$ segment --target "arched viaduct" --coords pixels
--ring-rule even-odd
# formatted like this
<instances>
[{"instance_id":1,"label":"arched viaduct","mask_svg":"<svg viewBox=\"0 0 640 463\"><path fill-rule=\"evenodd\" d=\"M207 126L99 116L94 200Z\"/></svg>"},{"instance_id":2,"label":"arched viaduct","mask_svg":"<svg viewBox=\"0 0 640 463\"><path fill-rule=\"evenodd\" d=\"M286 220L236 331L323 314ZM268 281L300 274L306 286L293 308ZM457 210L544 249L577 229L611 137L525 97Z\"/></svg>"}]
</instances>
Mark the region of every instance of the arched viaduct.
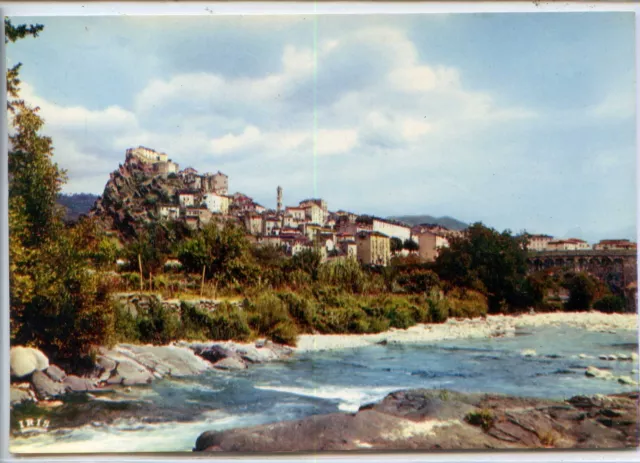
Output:
<instances>
[{"instance_id":1,"label":"arched viaduct","mask_svg":"<svg viewBox=\"0 0 640 463\"><path fill-rule=\"evenodd\" d=\"M613 289L624 291L630 284L637 281L637 250L605 250L601 251L591 250L577 250L573 251L546 251L530 252L527 259L530 273L555 267L559 267L581 272L589 273L607 284Z\"/></svg>"}]
</instances>

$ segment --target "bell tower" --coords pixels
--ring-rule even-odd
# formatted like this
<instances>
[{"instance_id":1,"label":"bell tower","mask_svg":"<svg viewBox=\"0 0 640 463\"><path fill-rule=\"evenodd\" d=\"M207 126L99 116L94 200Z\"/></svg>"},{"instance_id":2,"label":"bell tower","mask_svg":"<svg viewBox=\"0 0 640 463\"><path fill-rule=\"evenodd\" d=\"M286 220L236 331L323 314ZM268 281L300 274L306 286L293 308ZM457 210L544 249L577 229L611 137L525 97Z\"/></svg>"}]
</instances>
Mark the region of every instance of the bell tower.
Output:
<instances>
[{"instance_id":1,"label":"bell tower","mask_svg":"<svg viewBox=\"0 0 640 463\"><path fill-rule=\"evenodd\" d=\"M282 196L283 190L281 186L278 186L277 189L277 213L280 213L282 210Z\"/></svg>"}]
</instances>

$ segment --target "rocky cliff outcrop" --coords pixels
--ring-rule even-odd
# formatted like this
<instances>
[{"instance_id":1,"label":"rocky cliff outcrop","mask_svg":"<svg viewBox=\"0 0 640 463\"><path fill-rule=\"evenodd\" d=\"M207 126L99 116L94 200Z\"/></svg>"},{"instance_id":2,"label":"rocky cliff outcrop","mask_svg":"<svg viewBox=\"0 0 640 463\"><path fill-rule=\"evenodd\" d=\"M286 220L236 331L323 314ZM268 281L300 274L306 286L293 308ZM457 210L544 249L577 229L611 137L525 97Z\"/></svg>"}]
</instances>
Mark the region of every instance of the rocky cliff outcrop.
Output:
<instances>
[{"instance_id":1,"label":"rocky cliff outcrop","mask_svg":"<svg viewBox=\"0 0 640 463\"><path fill-rule=\"evenodd\" d=\"M122 238L136 237L145 224L158 219L157 210L157 205L176 202L176 192L187 187L180 176L159 174L154 168L152 164L145 163L132 156L128 156L124 164L120 165L118 170L112 172L101 197L98 198L94 206L89 212L89 216L97 219L104 229L116 231Z\"/></svg>"},{"instance_id":2,"label":"rocky cliff outcrop","mask_svg":"<svg viewBox=\"0 0 640 463\"><path fill-rule=\"evenodd\" d=\"M204 432L197 440L194 451L243 452L309 452L355 450L432 450L556 448L621 448L638 446L638 393L588 397L578 396L566 401L512 397L487 394L464 394L443 390L413 390L391 393L378 404L361 407L356 414L337 413L309 417L301 420L275 423L242 429Z\"/></svg>"}]
</instances>

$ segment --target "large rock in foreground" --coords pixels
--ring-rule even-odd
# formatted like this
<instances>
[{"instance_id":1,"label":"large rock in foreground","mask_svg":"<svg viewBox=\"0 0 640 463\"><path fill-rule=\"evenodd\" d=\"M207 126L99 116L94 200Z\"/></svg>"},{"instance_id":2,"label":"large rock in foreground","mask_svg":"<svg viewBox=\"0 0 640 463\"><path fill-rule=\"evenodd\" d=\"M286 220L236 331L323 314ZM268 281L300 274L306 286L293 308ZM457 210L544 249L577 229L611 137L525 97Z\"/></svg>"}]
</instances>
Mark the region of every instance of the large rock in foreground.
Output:
<instances>
[{"instance_id":1,"label":"large rock in foreground","mask_svg":"<svg viewBox=\"0 0 640 463\"><path fill-rule=\"evenodd\" d=\"M564 402L538 399L479 394L464 394L442 390L412 390L392 393L378 404L363 407L355 414L338 413L308 417L302 420L276 423L241 429L204 432L197 440L194 451L243 452L307 452L357 450L445 449L450 450L516 448L620 448L638 446L638 428L637 424L638 394L634 393L609 396L586 397L578 396Z\"/></svg>"},{"instance_id":2,"label":"large rock in foreground","mask_svg":"<svg viewBox=\"0 0 640 463\"><path fill-rule=\"evenodd\" d=\"M10 349L10 372L11 376L18 378L24 377L36 371L46 370L49 366L49 361L45 354L39 350L31 347L16 346Z\"/></svg>"}]
</instances>

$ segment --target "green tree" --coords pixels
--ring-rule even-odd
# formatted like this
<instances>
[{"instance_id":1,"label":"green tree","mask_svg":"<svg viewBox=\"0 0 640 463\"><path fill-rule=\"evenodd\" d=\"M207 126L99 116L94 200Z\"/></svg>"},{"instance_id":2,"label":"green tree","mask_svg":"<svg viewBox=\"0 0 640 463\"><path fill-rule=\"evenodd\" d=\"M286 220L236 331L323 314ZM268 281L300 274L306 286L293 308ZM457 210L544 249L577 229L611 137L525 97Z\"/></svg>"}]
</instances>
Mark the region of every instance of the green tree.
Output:
<instances>
[{"instance_id":1,"label":"green tree","mask_svg":"<svg viewBox=\"0 0 640 463\"><path fill-rule=\"evenodd\" d=\"M626 309L626 302L624 297L617 295L606 295L596 301L593 305L594 309L606 313L624 312Z\"/></svg>"},{"instance_id":2,"label":"green tree","mask_svg":"<svg viewBox=\"0 0 640 463\"><path fill-rule=\"evenodd\" d=\"M178 258L187 272L200 273L205 269L205 275L209 278L215 277L225 284L231 284L248 282L257 277L257 269L251 258L249 244L242 230L232 223L227 222L220 227L218 223L210 223L196 233L194 237L183 242L178 249Z\"/></svg>"},{"instance_id":3,"label":"green tree","mask_svg":"<svg viewBox=\"0 0 640 463\"><path fill-rule=\"evenodd\" d=\"M450 246L441 250L434 267L440 278L455 286L459 286L477 290L486 295L488 299L489 309L493 313L503 311L507 307L518 308L523 307L522 292L526 290L525 286L526 266L526 253L522 237L514 237L508 230L500 233L479 223L475 223L467 229L461 237L451 237L449 241Z\"/></svg>"},{"instance_id":4,"label":"green tree","mask_svg":"<svg viewBox=\"0 0 640 463\"><path fill-rule=\"evenodd\" d=\"M391 253L396 254L394 253L400 252L403 248L403 244L402 240L396 237L392 237L390 240L390 247Z\"/></svg>"},{"instance_id":5,"label":"green tree","mask_svg":"<svg viewBox=\"0 0 640 463\"><path fill-rule=\"evenodd\" d=\"M319 252L314 249L305 249L293 256L289 262L289 271L292 273L298 270L308 274L315 281L318 277L318 272L322 258Z\"/></svg>"},{"instance_id":6,"label":"green tree","mask_svg":"<svg viewBox=\"0 0 640 463\"><path fill-rule=\"evenodd\" d=\"M52 161L53 149L52 139L40 134L45 122L38 114L38 108L33 108L19 98L19 63L7 71L8 110L11 127L8 156L9 176L9 233L11 342L18 344L31 344L43 348L50 356L77 359L89 353L94 344L108 343L112 335L113 319L109 304L108 290L99 276L87 267L88 256L85 250L87 240L83 227L65 228L62 221L62 214L55 201L65 179L65 173ZM14 26L5 18L5 42L12 42L30 35L35 37L44 28L40 25Z\"/></svg>"},{"instance_id":7,"label":"green tree","mask_svg":"<svg viewBox=\"0 0 640 463\"><path fill-rule=\"evenodd\" d=\"M592 277L584 273L577 273L568 280L566 286L569 291L569 298L565 305L566 309L571 311L584 310L590 309L598 289L597 284Z\"/></svg>"},{"instance_id":8,"label":"green tree","mask_svg":"<svg viewBox=\"0 0 640 463\"><path fill-rule=\"evenodd\" d=\"M406 239L403 243L403 248L411 252L415 252L419 250L419 245L414 240L410 239Z\"/></svg>"}]
</instances>

